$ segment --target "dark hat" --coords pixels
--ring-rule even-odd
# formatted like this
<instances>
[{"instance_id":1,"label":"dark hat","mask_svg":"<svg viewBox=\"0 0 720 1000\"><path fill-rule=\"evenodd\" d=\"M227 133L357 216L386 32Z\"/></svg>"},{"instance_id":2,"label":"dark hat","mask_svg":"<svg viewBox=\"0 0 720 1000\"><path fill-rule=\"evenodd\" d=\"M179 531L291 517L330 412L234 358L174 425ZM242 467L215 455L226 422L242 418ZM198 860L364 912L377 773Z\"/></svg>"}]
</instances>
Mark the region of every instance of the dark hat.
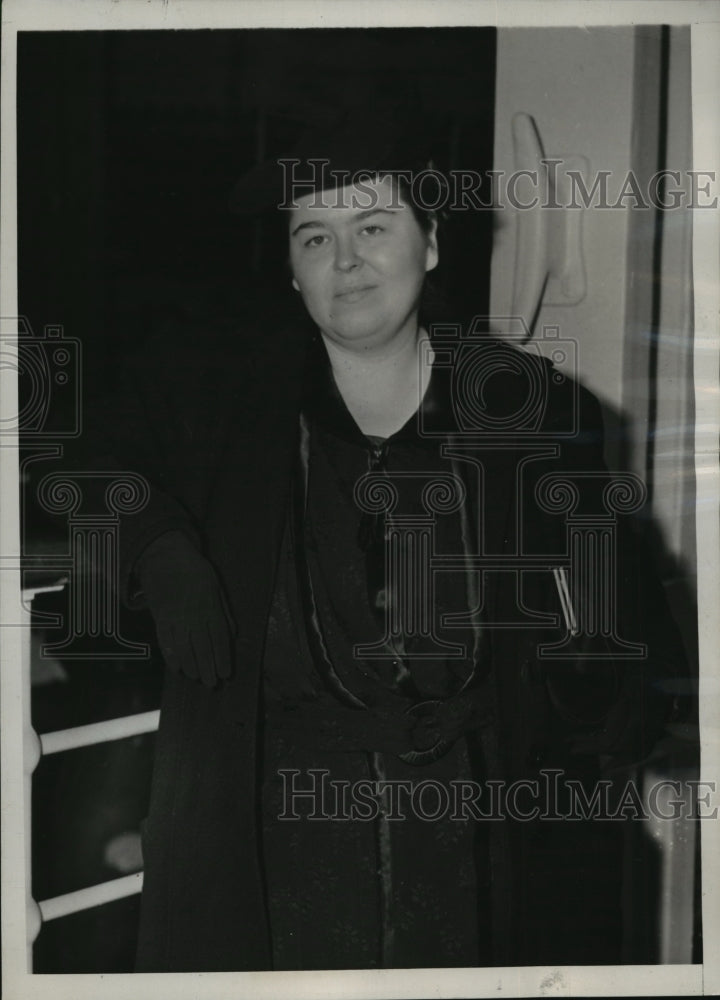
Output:
<instances>
[{"instance_id":1,"label":"dark hat","mask_svg":"<svg viewBox=\"0 0 720 1000\"><path fill-rule=\"evenodd\" d=\"M361 173L404 171L416 172L427 168L430 152L430 144L422 126L418 108L403 100L390 103L380 102L372 107L342 109L328 115L327 122L306 129L293 148L284 154L260 163L241 176L231 194L229 206L234 213L249 215L280 207L291 208L294 200L302 194L331 189L349 183L351 178Z\"/></svg>"}]
</instances>

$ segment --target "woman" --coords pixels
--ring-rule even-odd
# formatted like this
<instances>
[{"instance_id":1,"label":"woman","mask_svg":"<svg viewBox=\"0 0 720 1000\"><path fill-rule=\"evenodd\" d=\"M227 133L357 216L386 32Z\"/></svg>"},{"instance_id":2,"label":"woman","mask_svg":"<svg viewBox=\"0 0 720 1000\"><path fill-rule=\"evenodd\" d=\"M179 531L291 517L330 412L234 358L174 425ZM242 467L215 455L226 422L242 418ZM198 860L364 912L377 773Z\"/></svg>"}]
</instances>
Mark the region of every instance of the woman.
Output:
<instances>
[{"instance_id":1,"label":"woman","mask_svg":"<svg viewBox=\"0 0 720 1000\"><path fill-rule=\"evenodd\" d=\"M570 638L575 612L562 592L567 553L565 520L537 499L546 476L583 474L587 502L598 504L592 472L603 477L601 423L597 402L545 363L488 338L448 341L419 323L426 278L440 259L436 216L413 200L412 169L419 161L394 125L364 129L355 118L298 149L292 172L266 169L240 183L235 204L252 208L285 198L292 283L307 314L284 325L262 319L242 343L236 330L152 344L111 407L104 461L143 472L152 486L146 509L124 519L120 536L123 585L129 603L150 608L167 667L150 810L144 834L145 875L138 970L151 971L447 966L619 961L618 824L525 822L528 803L483 816L491 790L518 781L532 791L542 773L557 771L591 789L604 762L636 759L649 749L667 712L648 675L678 670L679 647L673 634L642 662L608 661L605 636ZM645 641L660 598L632 544L622 543L620 635L628 642ZM551 659L541 646L576 641L576 658ZM527 422L529 385L538 398L534 421Z\"/></svg>"}]
</instances>

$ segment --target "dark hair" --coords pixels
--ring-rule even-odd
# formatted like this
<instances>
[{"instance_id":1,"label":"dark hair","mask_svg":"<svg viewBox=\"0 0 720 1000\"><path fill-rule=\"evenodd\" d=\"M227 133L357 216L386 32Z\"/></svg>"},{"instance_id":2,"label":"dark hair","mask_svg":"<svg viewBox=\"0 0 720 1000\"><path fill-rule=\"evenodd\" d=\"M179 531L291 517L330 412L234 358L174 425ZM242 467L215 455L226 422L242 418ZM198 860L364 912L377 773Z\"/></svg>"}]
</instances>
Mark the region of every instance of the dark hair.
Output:
<instances>
[{"instance_id":1,"label":"dark hair","mask_svg":"<svg viewBox=\"0 0 720 1000\"><path fill-rule=\"evenodd\" d=\"M442 266L443 256L440 252L438 266L432 271L426 274L421 295L418 313L418 321L421 326L428 328L435 322L441 322L447 319L448 304L442 290ZM412 187L405 176L399 175L397 179L399 191L403 200L410 208L419 226L426 236L430 235L433 225L435 225L435 240L441 249L447 215L443 209L430 209L418 204L413 195ZM443 176L435 171L440 183L446 183Z\"/></svg>"},{"instance_id":2,"label":"dark hair","mask_svg":"<svg viewBox=\"0 0 720 1000\"><path fill-rule=\"evenodd\" d=\"M427 236L430 232L434 221L439 228L445 217L442 209L429 209L417 202L414 196L412 186L405 175L399 175L396 179L392 173L384 175L380 172L379 176L389 176L397 182L399 191L403 200L411 209L416 220ZM438 171L434 171L437 178L438 187L446 182L443 176ZM423 166L422 171L428 168ZM420 173L421 169L414 173Z\"/></svg>"}]
</instances>

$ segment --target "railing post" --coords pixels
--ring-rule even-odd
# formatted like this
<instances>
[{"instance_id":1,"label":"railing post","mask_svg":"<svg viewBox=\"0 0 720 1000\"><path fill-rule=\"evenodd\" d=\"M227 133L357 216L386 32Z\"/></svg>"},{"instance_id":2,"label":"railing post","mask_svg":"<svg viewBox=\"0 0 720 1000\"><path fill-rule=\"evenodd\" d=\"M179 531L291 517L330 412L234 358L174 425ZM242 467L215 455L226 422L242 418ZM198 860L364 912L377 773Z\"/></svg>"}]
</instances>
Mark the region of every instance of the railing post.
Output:
<instances>
[{"instance_id":1,"label":"railing post","mask_svg":"<svg viewBox=\"0 0 720 1000\"><path fill-rule=\"evenodd\" d=\"M26 921L27 972L33 972L33 945L41 929L42 919L40 908L32 896L32 776L40 760L42 752L40 740L32 725L31 704L32 606L37 593L62 590L62 585L42 587L22 591L21 655L20 670L21 676L22 722L23 819L24 839L24 874Z\"/></svg>"}]
</instances>

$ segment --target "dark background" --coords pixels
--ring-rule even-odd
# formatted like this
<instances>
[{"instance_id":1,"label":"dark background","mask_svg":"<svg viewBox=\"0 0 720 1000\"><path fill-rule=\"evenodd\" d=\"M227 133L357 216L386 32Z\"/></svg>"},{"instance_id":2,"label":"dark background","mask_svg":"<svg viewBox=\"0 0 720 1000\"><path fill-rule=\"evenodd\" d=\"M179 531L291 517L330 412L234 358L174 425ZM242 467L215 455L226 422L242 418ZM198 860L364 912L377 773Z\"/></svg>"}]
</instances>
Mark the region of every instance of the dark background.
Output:
<instances>
[{"instance_id":1,"label":"dark background","mask_svg":"<svg viewBox=\"0 0 720 1000\"><path fill-rule=\"evenodd\" d=\"M250 310L295 303L284 264L285 244L277 219L243 220L229 214L226 203L235 180L246 168L265 158L290 154L296 137L328 107L356 107L386 93L413 94L422 109L434 162L439 168L492 169L495 60L494 29L434 29L73 32L21 33L18 38L18 199L20 311L37 337L47 325L62 326L65 336L80 340L82 360L81 396L86 400L107 390L122 359L155 332L192 322L237 321L239 338L250 332L241 319ZM33 895L38 901L118 876L103 854L112 837L139 829L148 796L153 740L151 735L43 758L33 780ZM40 733L151 709L159 705L159 660L61 661L64 678L49 678L34 660L33 724ZM135 897L45 924L35 945L35 972L124 972L132 969L139 898ZM492 214L455 212L441 241L440 287L454 319L488 312ZM68 545L34 501L34 487L54 464L40 459L24 466L25 551L51 554ZM51 427L71 425L73 393L51 392ZM137 616L121 623L124 637L151 640L150 621ZM38 598L37 610L67 613L66 595Z\"/></svg>"},{"instance_id":2,"label":"dark background","mask_svg":"<svg viewBox=\"0 0 720 1000\"><path fill-rule=\"evenodd\" d=\"M234 181L248 167L265 158L290 154L296 137L328 107L352 107L372 102L376 94L413 94L426 123L429 149L439 168L492 169L495 60L495 31L484 28L466 29L376 29L22 33L18 40L19 301L36 334L46 324L60 324L83 343L85 393L96 389L124 353L163 325L190 314L225 318L278 294L278 277L289 290L289 280L279 269L286 245L276 237L272 218L250 223L231 215L226 206ZM492 213L456 213L443 247L443 290L452 302L475 313L487 313Z\"/></svg>"}]
</instances>

